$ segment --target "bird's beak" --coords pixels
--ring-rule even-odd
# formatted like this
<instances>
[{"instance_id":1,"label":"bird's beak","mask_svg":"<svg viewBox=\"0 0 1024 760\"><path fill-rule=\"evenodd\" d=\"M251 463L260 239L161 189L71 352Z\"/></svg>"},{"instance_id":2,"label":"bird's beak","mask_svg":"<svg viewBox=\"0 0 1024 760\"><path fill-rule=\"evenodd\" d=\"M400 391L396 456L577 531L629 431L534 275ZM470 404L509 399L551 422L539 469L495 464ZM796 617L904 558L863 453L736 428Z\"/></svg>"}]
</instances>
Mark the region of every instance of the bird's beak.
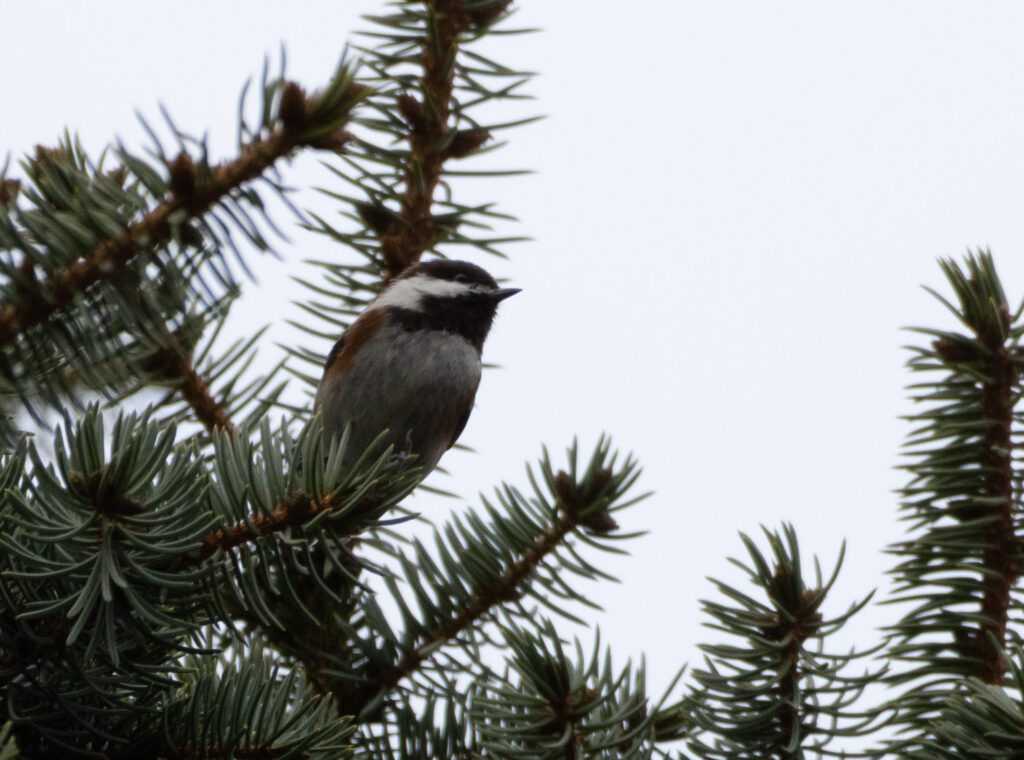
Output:
<instances>
[{"instance_id":1,"label":"bird's beak","mask_svg":"<svg viewBox=\"0 0 1024 760\"><path fill-rule=\"evenodd\" d=\"M518 288L502 288L491 291L489 294L490 299L495 303L502 301L520 292L522 290Z\"/></svg>"}]
</instances>

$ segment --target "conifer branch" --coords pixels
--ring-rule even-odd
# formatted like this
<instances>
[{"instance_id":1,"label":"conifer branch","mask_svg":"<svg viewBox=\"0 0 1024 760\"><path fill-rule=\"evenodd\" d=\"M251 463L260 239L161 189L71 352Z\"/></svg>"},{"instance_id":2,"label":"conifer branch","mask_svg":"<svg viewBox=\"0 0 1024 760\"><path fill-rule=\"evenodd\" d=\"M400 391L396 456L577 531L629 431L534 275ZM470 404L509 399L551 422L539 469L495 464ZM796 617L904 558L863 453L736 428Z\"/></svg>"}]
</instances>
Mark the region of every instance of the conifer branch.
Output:
<instances>
[{"instance_id":1,"label":"conifer branch","mask_svg":"<svg viewBox=\"0 0 1024 760\"><path fill-rule=\"evenodd\" d=\"M439 184L445 159L456 155L449 144L452 140L448 133L456 71L455 63L459 47L459 38L475 24L472 14L465 9L463 0L436 0L429 5L434 22L423 42L420 59L422 67L420 82L422 102L408 92L398 95L397 106L409 128L408 137L410 152L404 171L404 187L398 219L388 224L381 236L380 250L387 266L387 276L394 277L416 261L434 243L438 230L431 213L435 190Z\"/></svg>"},{"instance_id":2,"label":"conifer branch","mask_svg":"<svg viewBox=\"0 0 1024 760\"><path fill-rule=\"evenodd\" d=\"M381 288L430 250L447 256L449 246L470 246L487 254L504 256L498 246L526 238L494 234L494 225L516 220L493 205L458 201L447 179L457 175L506 177L523 171L452 171L451 163L479 155L496 132L533 121L536 117L490 124L486 106L494 101L528 98L518 90L530 80L533 74L500 64L471 49L476 41L488 38L491 28L508 16L512 0L411 0L392 4L397 8L387 15L366 17L379 26L377 31L366 33L376 44L359 48L376 92L358 123L370 133L357 139L334 172L342 182L341 189L321 189L326 196L350 206L356 226L340 225L311 213L312 228L361 256L357 265L338 259L309 262L323 272L313 280L299 280L314 293L315 309L306 309L322 325L312 326L307 318L296 324L318 342L344 328ZM288 351L300 360L321 367L325 358L320 347L304 347ZM315 383L313 375L296 373L304 381ZM509 30L512 34L531 30Z\"/></svg>"},{"instance_id":3,"label":"conifer branch","mask_svg":"<svg viewBox=\"0 0 1024 760\"><path fill-rule=\"evenodd\" d=\"M668 757L653 748L657 738L656 718L664 699L652 704L647 693L644 663L635 668L628 662L622 671L613 669L609 650L601 651L599 635L595 635L594 645L588 658L578 638L574 646L565 641L565 635L549 620L541 620L525 629L512 624L502 633L509 650L507 671L500 675L491 671L474 685L469 709L475 734L474 754L481 757L582 758L614 757L627 758Z\"/></svg>"},{"instance_id":4,"label":"conifer branch","mask_svg":"<svg viewBox=\"0 0 1024 760\"><path fill-rule=\"evenodd\" d=\"M515 600L522 585L549 554L562 544L577 525L576 520L564 515L558 522L535 541L533 547L525 553L489 586L479 591L466 606L453 612L452 616L439 626L429 631L391 667L375 674L372 679L353 691L349 682L335 685L334 692L340 715L360 715L368 704L374 703L377 695L388 692L413 675L428 661L437 644L450 641L482 619L493 609L501 604ZM315 685L322 688L322 684L314 680Z\"/></svg>"},{"instance_id":5,"label":"conifer branch","mask_svg":"<svg viewBox=\"0 0 1024 760\"><path fill-rule=\"evenodd\" d=\"M578 525L577 521L570 516L562 516L558 522L535 541L533 548L526 552L487 588L481 590L467 606L455 612L449 620L426 634L414 649L405 654L390 670L378 674L375 683L375 690L389 690L416 672L429 656L422 652L441 642L452 640L483 617L492 609L503 603L516 600L521 585L526 581L537 566L569 536Z\"/></svg>"},{"instance_id":6,"label":"conifer branch","mask_svg":"<svg viewBox=\"0 0 1024 760\"><path fill-rule=\"evenodd\" d=\"M798 595L781 593L778 600L785 603L784 609L772 611L773 621L765 627L766 637L781 646L778 655L778 673L777 697L781 708L778 714L779 747L792 747L799 741L799 733L805 717L801 712L800 683L804 675L801 669L802 653L806 639L818 634L823 619L819 607L824 596L821 588L806 589ZM794 577L796 569L793 565L777 566L773 579L777 589L785 591L802 584L802 579Z\"/></svg>"},{"instance_id":7,"label":"conifer branch","mask_svg":"<svg viewBox=\"0 0 1024 760\"><path fill-rule=\"evenodd\" d=\"M161 379L176 382L177 391L194 412L199 422L210 432L220 429L230 432L234 430L234 426L223 403L214 397L206 380L195 365L192 351L180 330L170 331L162 321L153 320L155 330L159 338L156 350L145 361L144 367L158 374ZM145 310L145 304L139 299L138 307Z\"/></svg>"},{"instance_id":8,"label":"conifer branch","mask_svg":"<svg viewBox=\"0 0 1024 760\"><path fill-rule=\"evenodd\" d=\"M1013 440L1014 403L1020 371L1005 343L1005 337L1010 328L1011 316L1005 306L999 310L999 324L989 324L987 330L978 336L987 353L983 371L987 381L983 383L981 395L981 418L990 422L983 433L982 466L986 501L995 505L993 519L985 529L986 548L983 557L983 566L989 571L982 574L982 597L980 627L974 638L977 659L974 676L987 683L1001 684L1005 670L1005 661L1002 650L1005 645L1012 590L1019 573L1018 563L1019 541L1015 534L1014 505Z\"/></svg>"},{"instance_id":9,"label":"conifer branch","mask_svg":"<svg viewBox=\"0 0 1024 760\"><path fill-rule=\"evenodd\" d=\"M197 369L187 354L177 348L162 348L158 353L157 360L166 376L180 379L179 392L195 413L197 418L209 432L220 429L230 432L234 430L234 425L222 403L213 396L206 381ZM168 332L167 337L174 339Z\"/></svg>"},{"instance_id":10,"label":"conifer branch","mask_svg":"<svg viewBox=\"0 0 1024 760\"><path fill-rule=\"evenodd\" d=\"M185 569L199 565L221 550L228 551L292 528L298 528L322 512L333 509L344 501L335 490L315 499L300 490L283 502L279 508L267 514L256 515L225 527L212 530L205 536L199 549L182 558L175 567ZM381 500L373 495L365 495L359 504L362 510L371 511L378 508Z\"/></svg>"},{"instance_id":11,"label":"conifer branch","mask_svg":"<svg viewBox=\"0 0 1024 760\"><path fill-rule=\"evenodd\" d=\"M849 673L858 660L873 656L879 648L840 654L826 651L829 638L870 601L871 594L849 606L845 613L826 618L822 612L843 561L843 550L830 577L823 579L820 566L815 558L813 580L804 577L804 563L793 526L783 524L781 532L762 528L771 553L762 552L750 537L740 534L749 554L749 564L733 560L759 591L756 595L711 579L728 602L705 600L702 605L713 620L708 627L730 634L729 642L700 645L707 656L704 667L692 671L696 682L689 696L665 712L660 729L670 741L686 736L693 755L708 760L729 760L736 757L776 757L829 756L839 754L827 747L837 736L863 736L873 730L880 718L875 712L859 712L855 706L866 687L884 673L884 669L855 676ZM827 722L833 729L821 730Z\"/></svg>"},{"instance_id":12,"label":"conifer branch","mask_svg":"<svg viewBox=\"0 0 1024 760\"><path fill-rule=\"evenodd\" d=\"M345 140L343 126L348 121L347 107L352 103L333 103L318 114L316 101L307 101L296 85L287 85L282 96L281 124L262 137L258 136L243 146L238 156L215 167L200 178L190 157L183 153L169 165L171 195L115 237L100 243L75 263L58 270L30 291L25 291L0 311L0 347L12 343L20 334L44 321L73 302L77 296L98 283L113 278L138 256L172 240L184 221L202 217L233 191L260 177L278 162L300 147L339 149ZM303 112L284 111L284 106L297 99L287 93L297 91L303 99ZM348 89L355 98L362 97L363 88L349 83Z\"/></svg>"},{"instance_id":13,"label":"conifer branch","mask_svg":"<svg viewBox=\"0 0 1024 760\"><path fill-rule=\"evenodd\" d=\"M909 367L930 377L913 385L913 399L926 407L909 418L915 424L907 443L909 482L903 489L902 509L914 525L909 538L893 546L892 552L904 558L893 570L900 582L894 601L914 605L892 628L891 656L905 664L890 674L889 683L912 685L891 703L909 736L888 748L902 752L919 745L939 715L946 695L970 676L990 684L1002 684L1006 675L1005 649L1010 642L1010 611L1019 607L1014 588L1020 575L1019 468L1017 458L1019 413L1013 409L1021 395L1022 337L1021 312L1012 313L989 252L969 253L965 261L939 260L956 299L948 299L929 289L951 312L966 331L913 328L931 338L927 346L914 347Z\"/></svg>"},{"instance_id":14,"label":"conifer branch","mask_svg":"<svg viewBox=\"0 0 1024 760\"><path fill-rule=\"evenodd\" d=\"M383 513L401 500L419 480L419 471L392 455L390 447L380 451L379 441L373 443L351 467L341 466L347 445L344 439L326 448L318 416L292 437L285 423L280 430L273 430L265 419L257 432L241 427L238 431L216 430L213 437L216 477L209 493L211 510L218 516L218 526L208 531L183 554L174 558L173 568L178 571L199 565L221 550L229 551L290 529L305 529L315 517L325 517L306 537L316 536L323 525L337 517L345 524L334 524L331 531L339 537L354 536L377 522Z\"/></svg>"},{"instance_id":15,"label":"conifer branch","mask_svg":"<svg viewBox=\"0 0 1024 760\"><path fill-rule=\"evenodd\" d=\"M394 664L377 672L361 687L353 691L347 681L340 688L335 688L335 697L341 714L358 714L381 693L386 693L419 671L440 644L451 641L483 619L495 608L519 598L524 586L546 559L562 545L573 532L582 529L594 535L606 535L618 527L608 512L607 500L609 488L614 491L631 476L632 466L627 464L622 473L614 474L610 468L597 469L582 483L575 483L570 475L562 470L553 478L552 487L557 496L562 513L555 522L539 533L532 544L519 553L500 574L451 612L447 619L419 637Z\"/></svg>"}]
</instances>

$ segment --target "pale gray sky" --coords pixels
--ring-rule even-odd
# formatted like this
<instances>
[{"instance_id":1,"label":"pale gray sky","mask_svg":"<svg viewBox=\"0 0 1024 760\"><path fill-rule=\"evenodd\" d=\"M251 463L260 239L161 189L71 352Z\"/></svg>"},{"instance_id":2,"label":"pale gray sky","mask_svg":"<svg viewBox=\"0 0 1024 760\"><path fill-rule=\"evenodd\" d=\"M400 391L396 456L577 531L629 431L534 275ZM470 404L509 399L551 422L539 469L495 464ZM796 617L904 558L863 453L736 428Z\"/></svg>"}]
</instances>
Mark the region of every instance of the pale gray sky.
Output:
<instances>
[{"instance_id":1,"label":"pale gray sky","mask_svg":"<svg viewBox=\"0 0 1024 760\"><path fill-rule=\"evenodd\" d=\"M525 485L523 461L536 459L543 441L557 453L578 434L586 450L604 430L645 465L641 486L657 493L623 519L623 528L651 531L632 545L633 556L606 561L624 583L590 588L606 612L594 616L619 657L646 652L657 685L684 660L699 661L695 644L715 637L699 627L698 599L712 593L704 575L736 578L725 558L743 551L736 533L793 520L806 549L830 564L843 537L849 540L847 567L828 612L886 582L884 547L902 535L896 516L897 454L904 433L905 325L949 326L950 321L918 285L943 286L934 258L990 245L1012 300L1024 294L1024 45L1024 5L1008 2L743 2L523 0L517 20L544 32L495 42L495 58L542 73L521 113L544 112L546 121L509 133L510 146L492 157L496 165L536 169L532 177L482 182L470 191L523 219L516 231L535 240L509 248L511 262L476 259L525 291L504 305L484 356L505 368L487 374L464 439L478 454L451 453L444 462L455 477L434 481L470 497L502 479ZM3 2L0 147L17 155L71 127L94 152L116 135L137 147L143 140L133 110L156 119L162 101L184 129L207 134L220 157L233 146L237 97L244 80L285 43L291 76L309 87L326 80L361 14L379 8L376 2L196 2ZM305 257L343 255L326 241L296 233L282 263L267 262L234 322L241 334L266 321L299 315L288 303L301 292L281 285ZM872 628L894 621L893 609L864 612L849 638L867 646L878 640ZM329 182L311 160L285 176L299 186ZM323 203L302 193L299 206ZM284 327L273 338L293 339Z\"/></svg>"}]
</instances>

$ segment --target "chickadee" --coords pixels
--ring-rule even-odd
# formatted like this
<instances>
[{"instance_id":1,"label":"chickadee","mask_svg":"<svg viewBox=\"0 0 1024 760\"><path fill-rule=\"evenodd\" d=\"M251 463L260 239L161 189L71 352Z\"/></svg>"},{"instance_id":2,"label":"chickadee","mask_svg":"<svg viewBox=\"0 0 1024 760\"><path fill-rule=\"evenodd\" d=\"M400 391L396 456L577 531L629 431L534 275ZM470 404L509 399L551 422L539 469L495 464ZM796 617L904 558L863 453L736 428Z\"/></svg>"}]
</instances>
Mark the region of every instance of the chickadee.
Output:
<instances>
[{"instance_id":1,"label":"chickadee","mask_svg":"<svg viewBox=\"0 0 1024 760\"><path fill-rule=\"evenodd\" d=\"M491 275L476 265L463 261L437 260L415 264L393 279L341 336L328 355L313 407L322 412L325 439L340 436L348 424L350 432L344 464L349 467L386 428L386 441L402 454L414 454L424 477L435 467L442 454L454 444L467 423L481 376L481 351L500 302L520 291L514 288L500 288Z\"/></svg>"}]
</instances>

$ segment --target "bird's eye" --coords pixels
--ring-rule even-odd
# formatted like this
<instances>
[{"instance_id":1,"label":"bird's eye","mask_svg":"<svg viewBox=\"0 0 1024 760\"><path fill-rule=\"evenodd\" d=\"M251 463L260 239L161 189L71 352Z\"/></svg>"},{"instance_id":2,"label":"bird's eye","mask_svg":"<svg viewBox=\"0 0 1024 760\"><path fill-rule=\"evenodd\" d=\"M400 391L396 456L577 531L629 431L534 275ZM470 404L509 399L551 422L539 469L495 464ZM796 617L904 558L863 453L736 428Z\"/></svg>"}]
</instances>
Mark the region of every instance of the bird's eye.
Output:
<instances>
[{"instance_id":1,"label":"bird's eye","mask_svg":"<svg viewBox=\"0 0 1024 760\"><path fill-rule=\"evenodd\" d=\"M468 279L467 275L463 274L464 273L455 274L454 281L461 283L467 283Z\"/></svg>"}]
</instances>

